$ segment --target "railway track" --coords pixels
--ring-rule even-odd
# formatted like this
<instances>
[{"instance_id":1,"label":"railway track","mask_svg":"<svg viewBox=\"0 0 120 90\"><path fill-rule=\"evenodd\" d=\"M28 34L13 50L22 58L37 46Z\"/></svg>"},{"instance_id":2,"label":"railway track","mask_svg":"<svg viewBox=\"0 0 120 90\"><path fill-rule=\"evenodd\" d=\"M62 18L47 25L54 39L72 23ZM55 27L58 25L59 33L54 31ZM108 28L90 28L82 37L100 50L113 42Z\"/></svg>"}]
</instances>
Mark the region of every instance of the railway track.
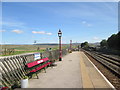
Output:
<instances>
[{"instance_id":1,"label":"railway track","mask_svg":"<svg viewBox=\"0 0 120 90\"><path fill-rule=\"evenodd\" d=\"M103 54L96 52L83 51L86 53L93 57L93 58L99 62L106 67L116 75L119 77L120 77L120 59L107 56Z\"/></svg>"}]
</instances>

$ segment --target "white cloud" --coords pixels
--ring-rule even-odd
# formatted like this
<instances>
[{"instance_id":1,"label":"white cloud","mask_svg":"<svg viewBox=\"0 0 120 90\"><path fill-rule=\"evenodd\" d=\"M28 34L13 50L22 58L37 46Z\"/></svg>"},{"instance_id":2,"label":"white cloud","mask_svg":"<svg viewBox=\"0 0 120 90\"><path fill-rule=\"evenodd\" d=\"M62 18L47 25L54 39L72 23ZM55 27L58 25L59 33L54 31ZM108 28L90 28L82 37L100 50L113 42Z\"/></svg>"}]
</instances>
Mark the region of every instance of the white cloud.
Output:
<instances>
[{"instance_id":1,"label":"white cloud","mask_svg":"<svg viewBox=\"0 0 120 90\"><path fill-rule=\"evenodd\" d=\"M91 27L93 25L91 24L86 21L82 21L82 24L86 25L87 27Z\"/></svg>"},{"instance_id":2,"label":"white cloud","mask_svg":"<svg viewBox=\"0 0 120 90\"><path fill-rule=\"evenodd\" d=\"M21 30L15 29L17 30L12 30L12 32L19 34L23 33L23 31Z\"/></svg>"},{"instance_id":3,"label":"white cloud","mask_svg":"<svg viewBox=\"0 0 120 90\"><path fill-rule=\"evenodd\" d=\"M45 34L45 32L43 31L32 31L32 33L37 34Z\"/></svg>"},{"instance_id":4,"label":"white cloud","mask_svg":"<svg viewBox=\"0 0 120 90\"><path fill-rule=\"evenodd\" d=\"M3 25L9 27L24 27L25 24L21 22L16 21L12 22L14 21L5 21L1 23L0 24L1 25Z\"/></svg>"},{"instance_id":5,"label":"white cloud","mask_svg":"<svg viewBox=\"0 0 120 90\"><path fill-rule=\"evenodd\" d=\"M32 33L37 34L41 34L52 35L52 33L47 33L44 31L32 31Z\"/></svg>"},{"instance_id":6,"label":"white cloud","mask_svg":"<svg viewBox=\"0 0 120 90\"><path fill-rule=\"evenodd\" d=\"M87 24L88 27L91 27L93 25L91 24Z\"/></svg>"},{"instance_id":7,"label":"white cloud","mask_svg":"<svg viewBox=\"0 0 120 90\"><path fill-rule=\"evenodd\" d=\"M52 35L52 33L45 33L48 35Z\"/></svg>"},{"instance_id":8,"label":"white cloud","mask_svg":"<svg viewBox=\"0 0 120 90\"><path fill-rule=\"evenodd\" d=\"M91 39L90 41L93 43L98 42L99 42L103 39L101 38L96 36L92 38Z\"/></svg>"},{"instance_id":9,"label":"white cloud","mask_svg":"<svg viewBox=\"0 0 120 90\"><path fill-rule=\"evenodd\" d=\"M97 37L93 37L94 40L99 40L99 38Z\"/></svg>"},{"instance_id":10,"label":"white cloud","mask_svg":"<svg viewBox=\"0 0 120 90\"><path fill-rule=\"evenodd\" d=\"M86 24L86 21L82 21L82 24Z\"/></svg>"},{"instance_id":11,"label":"white cloud","mask_svg":"<svg viewBox=\"0 0 120 90\"><path fill-rule=\"evenodd\" d=\"M7 30L0 30L0 32L5 32Z\"/></svg>"}]
</instances>

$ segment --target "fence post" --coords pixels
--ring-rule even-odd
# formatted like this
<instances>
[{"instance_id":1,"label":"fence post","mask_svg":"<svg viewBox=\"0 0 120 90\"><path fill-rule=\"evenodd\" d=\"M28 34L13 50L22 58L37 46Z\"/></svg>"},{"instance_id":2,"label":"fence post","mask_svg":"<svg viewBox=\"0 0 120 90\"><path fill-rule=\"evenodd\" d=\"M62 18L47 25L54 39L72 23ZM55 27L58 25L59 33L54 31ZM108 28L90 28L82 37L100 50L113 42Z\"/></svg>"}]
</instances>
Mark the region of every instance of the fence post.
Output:
<instances>
[{"instance_id":1,"label":"fence post","mask_svg":"<svg viewBox=\"0 0 120 90\"><path fill-rule=\"evenodd\" d=\"M43 53L40 53L41 60L43 57Z\"/></svg>"}]
</instances>

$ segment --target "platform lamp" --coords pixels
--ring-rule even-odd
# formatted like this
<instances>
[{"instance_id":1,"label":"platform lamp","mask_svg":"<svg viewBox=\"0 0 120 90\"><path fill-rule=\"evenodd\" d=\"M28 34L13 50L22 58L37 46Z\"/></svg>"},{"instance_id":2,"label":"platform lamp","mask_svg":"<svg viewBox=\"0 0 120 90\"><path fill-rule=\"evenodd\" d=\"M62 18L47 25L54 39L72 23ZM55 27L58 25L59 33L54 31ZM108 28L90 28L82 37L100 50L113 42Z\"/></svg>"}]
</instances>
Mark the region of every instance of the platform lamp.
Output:
<instances>
[{"instance_id":1,"label":"platform lamp","mask_svg":"<svg viewBox=\"0 0 120 90\"><path fill-rule=\"evenodd\" d=\"M59 29L58 33L59 41L59 61L62 61L62 48L61 41L62 33L60 29Z\"/></svg>"}]
</instances>

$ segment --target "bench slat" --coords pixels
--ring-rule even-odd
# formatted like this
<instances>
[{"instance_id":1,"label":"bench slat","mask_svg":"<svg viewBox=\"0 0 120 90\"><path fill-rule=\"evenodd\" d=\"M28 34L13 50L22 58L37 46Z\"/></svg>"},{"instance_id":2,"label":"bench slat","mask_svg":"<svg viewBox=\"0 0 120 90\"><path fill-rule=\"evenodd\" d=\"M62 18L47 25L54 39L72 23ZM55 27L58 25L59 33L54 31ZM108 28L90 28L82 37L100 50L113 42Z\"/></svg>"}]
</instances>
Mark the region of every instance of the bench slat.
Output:
<instances>
[{"instance_id":1,"label":"bench slat","mask_svg":"<svg viewBox=\"0 0 120 90\"><path fill-rule=\"evenodd\" d=\"M29 68L39 64L45 62L49 60L48 58L44 58L39 60L38 60L27 64L28 69Z\"/></svg>"},{"instance_id":2,"label":"bench slat","mask_svg":"<svg viewBox=\"0 0 120 90\"><path fill-rule=\"evenodd\" d=\"M36 69L29 71L31 72L35 72L45 67L50 64L52 63L50 62L47 63L41 66L36 68Z\"/></svg>"}]
</instances>

